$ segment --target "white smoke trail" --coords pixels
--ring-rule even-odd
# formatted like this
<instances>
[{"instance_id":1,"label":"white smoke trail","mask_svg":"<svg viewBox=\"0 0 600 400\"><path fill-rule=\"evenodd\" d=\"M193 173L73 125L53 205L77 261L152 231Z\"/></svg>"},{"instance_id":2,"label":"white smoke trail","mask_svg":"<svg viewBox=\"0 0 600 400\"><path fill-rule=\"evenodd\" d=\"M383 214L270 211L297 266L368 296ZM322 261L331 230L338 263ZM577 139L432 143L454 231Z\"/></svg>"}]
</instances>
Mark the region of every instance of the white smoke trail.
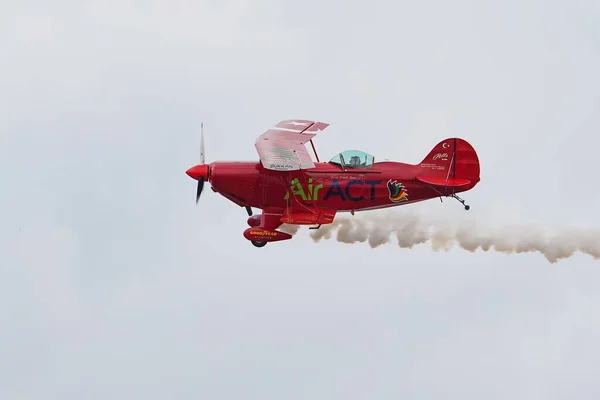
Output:
<instances>
[{"instance_id":1,"label":"white smoke trail","mask_svg":"<svg viewBox=\"0 0 600 400\"><path fill-rule=\"evenodd\" d=\"M294 235L297 233L300 227L299 225L287 224L283 224L277 229L280 230L282 232L287 233L293 236Z\"/></svg>"},{"instance_id":2,"label":"white smoke trail","mask_svg":"<svg viewBox=\"0 0 600 400\"><path fill-rule=\"evenodd\" d=\"M389 213L382 215L368 215L364 217L337 217L332 224L323 225L317 230L311 231L310 236L316 242L330 239L337 230L336 241L345 243L367 242L374 248L390 242L392 235L396 237L398 244L401 248L410 248L430 241L433 251L449 251L455 243L467 251L474 252L480 249L486 252L492 250L508 254L535 252L541 253L551 263L570 257L578 251L590 255L596 260L600 259L600 231L569 228L560 230L555 234L536 226L516 226L493 230L473 220L453 220L436 216L423 216L412 214Z\"/></svg>"}]
</instances>

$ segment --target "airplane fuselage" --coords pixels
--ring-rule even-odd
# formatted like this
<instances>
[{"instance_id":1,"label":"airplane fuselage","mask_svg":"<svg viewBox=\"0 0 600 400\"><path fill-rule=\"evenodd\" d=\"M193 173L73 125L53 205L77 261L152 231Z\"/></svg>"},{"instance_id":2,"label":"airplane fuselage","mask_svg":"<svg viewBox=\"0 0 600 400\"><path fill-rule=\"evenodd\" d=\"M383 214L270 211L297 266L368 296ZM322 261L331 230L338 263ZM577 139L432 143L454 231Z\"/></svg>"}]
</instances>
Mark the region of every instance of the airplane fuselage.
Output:
<instances>
[{"instance_id":1,"label":"airplane fuselage","mask_svg":"<svg viewBox=\"0 0 600 400\"><path fill-rule=\"evenodd\" d=\"M211 174L209 179L213 190L238 205L280 212L285 211L300 212L308 207L335 210L339 212L379 209L413 203L447 195L416 179L416 176L434 175L435 171L420 166L397 162L380 162L367 169L343 169L337 165L326 163L316 163L313 169L282 172L264 169L260 162L215 162L210 165ZM455 189L451 193L458 193L471 189L477 182Z\"/></svg>"},{"instance_id":2,"label":"airplane fuselage","mask_svg":"<svg viewBox=\"0 0 600 400\"><path fill-rule=\"evenodd\" d=\"M205 182L209 182L213 190L239 206L246 208L249 216L247 222L250 227L244 231L244 237L260 248L269 242L291 239L291 235L277 229L283 224L319 226L332 223L337 213L379 209L409 204L445 196L455 197L468 210L469 206L455 194L471 190L480 180L479 160L475 150L466 140L459 138L445 138L434 146L419 164L386 161L378 162L368 153L356 150L347 150L337 154L328 162L314 162L306 147L309 140L318 161L312 141L313 137L327 127L328 123L305 120L284 120L258 137L254 143L259 156L259 161L241 161L204 163L203 141L201 141L201 163L191 167L186 172L191 178L197 180L196 203L200 198ZM254 216L252 208L261 209L262 213Z\"/></svg>"}]
</instances>

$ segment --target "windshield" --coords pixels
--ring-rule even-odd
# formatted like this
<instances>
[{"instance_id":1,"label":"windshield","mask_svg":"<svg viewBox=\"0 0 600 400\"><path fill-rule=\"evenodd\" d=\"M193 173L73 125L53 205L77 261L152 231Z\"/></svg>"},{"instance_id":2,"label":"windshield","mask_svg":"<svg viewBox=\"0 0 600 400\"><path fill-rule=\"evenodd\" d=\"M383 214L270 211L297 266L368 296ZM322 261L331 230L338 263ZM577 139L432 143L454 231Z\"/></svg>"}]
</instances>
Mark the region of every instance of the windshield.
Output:
<instances>
[{"instance_id":1,"label":"windshield","mask_svg":"<svg viewBox=\"0 0 600 400\"><path fill-rule=\"evenodd\" d=\"M330 164L331 163L347 168L372 168L374 159L375 158L371 155L362 151L354 150L348 150L338 154L330 160Z\"/></svg>"}]
</instances>

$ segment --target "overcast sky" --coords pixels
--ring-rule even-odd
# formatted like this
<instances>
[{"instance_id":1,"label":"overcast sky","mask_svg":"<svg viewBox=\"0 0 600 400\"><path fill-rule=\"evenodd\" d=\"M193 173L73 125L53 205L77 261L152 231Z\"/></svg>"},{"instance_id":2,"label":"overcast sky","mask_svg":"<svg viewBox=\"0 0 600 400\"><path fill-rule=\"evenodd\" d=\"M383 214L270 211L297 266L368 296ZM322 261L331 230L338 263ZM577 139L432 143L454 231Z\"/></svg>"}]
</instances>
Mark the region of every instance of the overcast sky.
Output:
<instances>
[{"instance_id":1,"label":"overcast sky","mask_svg":"<svg viewBox=\"0 0 600 400\"><path fill-rule=\"evenodd\" d=\"M418 163L442 138L458 136L471 142L480 156L482 182L463 196L471 206L470 216L492 224L539 223L560 229L572 225L600 229L597 183L600 117L600 3L596 1L552 2L526 1L329 2L276 0L162 1L0 1L0 351L0 399L142 399L189 398L222 399L591 399L600 396L597 368L599 361L600 262L581 254L552 265L540 254L513 255L464 251L435 252L426 244L407 251L393 243L372 250L367 244L314 243L303 229L291 240L256 249L241 236L246 227L246 211L207 189L197 207L194 202L195 184L184 171L199 161L199 122L205 122L206 160L257 160L254 139L278 121L290 118L322 120L332 125L315 140L322 160L346 149L363 149L376 157ZM457 201L430 201L410 208L460 219L467 214Z\"/></svg>"}]
</instances>

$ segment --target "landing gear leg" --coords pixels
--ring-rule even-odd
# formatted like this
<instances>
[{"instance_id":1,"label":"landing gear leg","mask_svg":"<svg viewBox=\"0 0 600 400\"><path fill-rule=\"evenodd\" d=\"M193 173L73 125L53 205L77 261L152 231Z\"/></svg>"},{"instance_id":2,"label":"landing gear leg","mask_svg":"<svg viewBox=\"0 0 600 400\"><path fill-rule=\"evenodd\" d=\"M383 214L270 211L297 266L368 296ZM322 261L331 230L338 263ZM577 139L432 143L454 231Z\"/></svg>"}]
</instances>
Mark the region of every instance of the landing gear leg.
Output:
<instances>
[{"instance_id":1,"label":"landing gear leg","mask_svg":"<svg viewBox=\"0 0 600 400\"><path fill-rule=\"evenodd\" d=\"M464 205L465 210L467 210L467 212L470 208L470 206L466 204L465 205L465 200L464 200L455 194L450 195L462 204Z\"/></svg>"},{"instance_id":2,"label":"landing gear leg","mask_svg":"<svg viewBox=\"0 0 600 400\"><path fill-rule=\"evenodd\" d=\"M264 247L267 243L268 242L252 240L251 239L251 243L256 247L261 248L259 247Z\"/></svg>"}]
</instances>

